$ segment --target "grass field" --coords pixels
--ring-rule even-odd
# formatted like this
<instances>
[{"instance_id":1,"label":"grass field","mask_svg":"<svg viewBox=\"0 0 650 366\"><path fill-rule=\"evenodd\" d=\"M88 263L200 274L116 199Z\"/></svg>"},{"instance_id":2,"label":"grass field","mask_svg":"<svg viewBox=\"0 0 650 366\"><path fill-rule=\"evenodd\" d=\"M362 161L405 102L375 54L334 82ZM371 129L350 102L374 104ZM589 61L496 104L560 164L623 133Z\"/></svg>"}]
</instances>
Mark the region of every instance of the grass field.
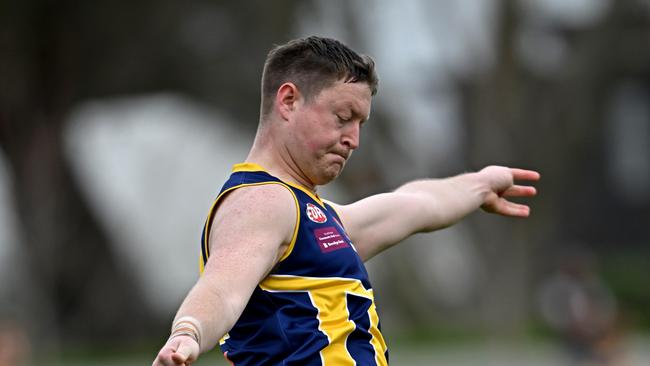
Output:
<instances>
[{"instance_id":1,"label":"grass field","mask_svg":"<svg viewBox=\"0 0 650 366\"><path fill-rule=\"evenodd\" d=\"M454 366L518 366L522 365L531 366L559 366L572 364L568 358L557 345L541 342L512 343L494 342L470 342L446 345L433 344L429 346L420 344L412 347L404 343L390 348L390 365L427 366L435 365ZM107 355L96 355L90 354L64 357L57 360L37 360L33 365L50 366L85 366L89 365L98 366L135 366L150 365L156 350L149 352ZM642 337L630 337L622 347L626 366L648 366L650 358L650 336ZM219 352L215 351L203 356L194 366L229 366Z\"/></svg>"}]
</instances>

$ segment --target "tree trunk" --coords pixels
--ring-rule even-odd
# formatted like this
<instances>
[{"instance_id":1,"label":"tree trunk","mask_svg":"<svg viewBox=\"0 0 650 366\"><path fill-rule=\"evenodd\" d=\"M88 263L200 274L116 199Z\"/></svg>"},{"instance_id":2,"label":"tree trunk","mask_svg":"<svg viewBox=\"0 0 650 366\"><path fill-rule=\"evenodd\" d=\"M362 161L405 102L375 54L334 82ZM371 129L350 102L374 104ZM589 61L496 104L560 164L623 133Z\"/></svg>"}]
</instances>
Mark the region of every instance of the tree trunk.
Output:
<instances>
[{"instance_id":1,"label":"tree trunk","mask_svg":"<svg viewBox=\"0 0 650 366\"><path fill-rule=\"evenodd\" d=\"M14 196L26 261L24 267L29 279L21 298L28 303L20 305L32 323L25 325L31 329L39 343L58 339L71 340L93 335L100 340L115 335L134 336L150 327L152 323L142 296L126 268L122 268L107 239L83 197L64 153L63 131L66 114L77 99L79 80L77 37L69 27L76 14L69 3L47 2L39 6L18 2L8 9L3 27L6 37L0 53L13 56L2 60L4 85L0 107L0 146L4 151L12 171ZM120 328L119 323L129 324Z\"/></svg>"},{"instance_id":2,"label":"tree trunk","mask_svg":"<svg viewBox=\"0 0 650 366\"><path fill-rule=\"evenodd\" d=\"M567 29L557 26L553 31L567 42L567 53L559 71L547 78L531 72L517 55L516 40L524 25L516 24L522 18L516 15L516 2L505 0L501 2L495 66L484 78L466 85L464 92L467 129L471 132L467 157L471 165L477 167L495 163L533 168L542 172L542 180L538 185L540 195L532 200L533 216L525 223L509 223L505 225L495 219L482 217L477 224L477 237L484 238L481 244L490 276L484 289L484 314L489 331L515 334L520 331L531 307L527 302L535 299L533 270L532 265L545 266L572 241L590 239L585 233L596 230L594 223L619 213L599 212L594 202L608 198L604 161L601 154L606 145L603 140L608 98L615 83L630 78L648 75L648 40L640 41L647 33L648 18L630 2L614 2L603 19L584 29Z\"/></svg>"}]
</instances>

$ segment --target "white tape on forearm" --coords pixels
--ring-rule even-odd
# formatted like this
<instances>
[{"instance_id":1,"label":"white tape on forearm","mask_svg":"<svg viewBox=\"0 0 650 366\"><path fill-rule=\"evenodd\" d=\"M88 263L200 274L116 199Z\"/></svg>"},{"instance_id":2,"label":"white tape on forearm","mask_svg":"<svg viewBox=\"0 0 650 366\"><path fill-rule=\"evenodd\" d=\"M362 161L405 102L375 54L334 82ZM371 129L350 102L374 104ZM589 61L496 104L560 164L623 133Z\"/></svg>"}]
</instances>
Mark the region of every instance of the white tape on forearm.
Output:
<instances>
[{"instance_id":1,"label":"white tape on forearm","mask_svg":"<svg viewBox=\"0 0 650 366\"><path fill-rule=\"evenodd\" d=\"M201 324L196 318L189 316L185 316L176 320L172 326L171 334L169 339L182 335L187 335L195 339L199 346L201 348L202 332Z\"/></svg>"}]
</instances>

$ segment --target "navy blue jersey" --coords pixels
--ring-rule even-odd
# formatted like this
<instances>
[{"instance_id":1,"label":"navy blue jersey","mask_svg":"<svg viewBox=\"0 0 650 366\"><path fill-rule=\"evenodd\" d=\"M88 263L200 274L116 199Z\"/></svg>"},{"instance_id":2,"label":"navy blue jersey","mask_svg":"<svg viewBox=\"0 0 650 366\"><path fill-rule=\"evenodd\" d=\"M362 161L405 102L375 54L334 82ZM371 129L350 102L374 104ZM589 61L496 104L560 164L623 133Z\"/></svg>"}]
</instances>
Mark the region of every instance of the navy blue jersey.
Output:
<instances>
[{"instance_id":1,"label":"navy blue jersey","mask_svg":"<svg viewBox=\"0 0 650 366\"><path fill-rule=\"evenodd\" d=\"M220 201L226 193L241 187L266 184L281 184L293 194L297 212L297 218L292 239L288 248L270 274L257 286L240 318L220 343L226 358L236 366L253 365L336 365L387 365L387 348L381 332L372 289L363 263L346 233L334 209L304 187L276 179L254 163L235 164L232 174L212 206L203 231L200 266L202 271L210 253L208 243L212 221Z\"/></svg>"}]
</instances>

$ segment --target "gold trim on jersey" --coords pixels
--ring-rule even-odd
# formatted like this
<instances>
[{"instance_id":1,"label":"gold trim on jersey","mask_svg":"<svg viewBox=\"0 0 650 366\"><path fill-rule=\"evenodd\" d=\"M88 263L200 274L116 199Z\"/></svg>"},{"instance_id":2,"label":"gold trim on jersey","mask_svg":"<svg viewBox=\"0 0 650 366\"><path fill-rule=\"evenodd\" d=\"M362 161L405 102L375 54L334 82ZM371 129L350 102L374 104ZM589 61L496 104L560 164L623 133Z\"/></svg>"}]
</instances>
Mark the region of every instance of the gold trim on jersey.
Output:
<instances>
[{"instance_id":1,"label":"gold trim on jersey","mask_svg":"<svg viewBox=\"0 0 650 366\"><path fill-rule=\"evenodd\" d=\"M260 165L255 163L247 162L235 164L233 166L232 172L253 172L260 171L265 172L270 175L267 170ZM322 206L322 208L326 208L323 202L317 194L309 190L303 186L297 183L287 181L287 182L282 181L286 184L302 191Z\"/></svg>"},{"instance_id":2,"label":"gold trim on jersey","mask_svg":"<svg viewBox=\"0 0 650 366\"><path fill-rule=\"evenodd\" d=\"M229 188L221 193L215 200L212 205L205 223L204 232L204 238L203 247L206 254L206 258L201 258L199 265L200 273L203 273L204 269L204 262L208 259L210 254L209 247L209 239L211 224L219 202L224 195L238 188L263 185L271 184L275 184L283 186L292 194L296 209L296 219L291 240L287 249L280 259L279 261L282 261L290 255L295 245L297 238L301 215L299 203L297 196L289 186L282 182L268 181L260 182L237 185Z\"/></svg>"},{"instance_id":3,"label":"gold trim on jersey","mask_svg":"<svg viewBox=\"0 0 650 366\"><path fill-rule=\"evenodd\" d=\"M266 170L261 166L255 163L248 162L244 162L242 163L234 164L232 168L232 173L239 172L254 172L261 171L266 172Z\"/></svg>"},{"instance_id":4,"label":"gold trim on jersey","mask_svg":"<svg viewBox=\"0 0 650 366\"><path fill-rule=\"evenodd\" d=\"M296 183L291 182L287 182L285 183L293 187L302 191L309 196L315 201L324 209L326 209L326 208L323 202L317 194L300 185Z\"/></svg>"},{"instance_id":5,"label":"gold trim on jersey","mask_svg":"<svg viewBox=\"0 0 650 366\"><path fill-rule=\"evenodd\" d=\"M388 365L385 356L386 344L378 328L378 318L372 289L366 290L360 280L348 278L334 277L305 277L286 275L269 275L259 285L263 290L271 292L307 292L312 303L318 312L319 330L328 337L329 344L320 351L324 366L339 365L345 366L357 364L346 348L347 337L356 329L355 323L349 319L346 296L349 294L369 299L371 303L368 313L370 321L370 329L368 330L372 337L370 342L375 352L375 358L377 365L382 366Z\"/></svg>"},{"instance_id":6,"label":"gold trim on jersey","mask_svg":"<svg viewBox=\"0 0 650 366\"><path fill-rule=\"evenodd\" d=\"M342 221L343 221L339 212L334 206L334 205L331 201L327 200L324 200L323 202L329 205L336 215L335 217L338 217L339 224L343 227L345 228Z\"/></svg>"}]
</instances>

